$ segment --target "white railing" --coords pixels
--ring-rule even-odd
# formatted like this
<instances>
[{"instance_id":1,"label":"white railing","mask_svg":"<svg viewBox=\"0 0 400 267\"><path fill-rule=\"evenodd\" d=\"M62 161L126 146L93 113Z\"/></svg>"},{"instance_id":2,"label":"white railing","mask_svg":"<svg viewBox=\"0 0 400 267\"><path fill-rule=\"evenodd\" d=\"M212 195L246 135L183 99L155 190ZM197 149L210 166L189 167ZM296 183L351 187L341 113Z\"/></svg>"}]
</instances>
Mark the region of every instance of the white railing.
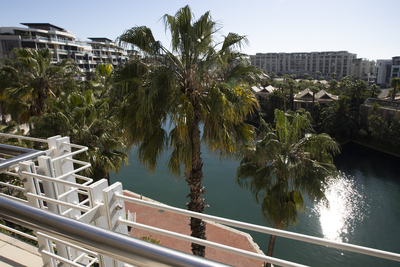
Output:
<instances>
[{"instance_id":1,"label":"white railing","mask_svg":"<svg viewBox=\"0 0 400 267\"><path fill-rule=\"evenodd\" d=\"M0 195L40 209L98 227L110 230L128 236L127 226L152 232L228 252L245 257L282 266L305 266L299 264L208 241L145 225L130 220L126 220L125 203L128 202L217 223L234 227L282 237L309 243L316 244L400 262L400 254L344 243L337 242L276 229L194 212L126 196L123 195L122 183L115 183L109 187L105 178L95 182L90 178L78 174L91 166L89 163L73 159L75 155L86 152L87 147L69 143L69 138L57 136L44 140L22 136L0 134L3 137L23 139L36 142L47 143L48 149L44 151L46 155L38 156L34 161L24 161L2 172L13 177L21 177L20 181L23 186L0 181L0 186L9 188L10 196L4 189ZM101 266L123 266L122 262L90 250L83 244L79 245L60 240L50 234L40 232L37 239L41 248L48 247L40 250L45 266L55 266L62 261L67 266L90 266L96 262ZM15 197L22 192L26 200ZM52 242L54 242L57 249L57 253L53 250Z\"/></svg>"}]
</instances>

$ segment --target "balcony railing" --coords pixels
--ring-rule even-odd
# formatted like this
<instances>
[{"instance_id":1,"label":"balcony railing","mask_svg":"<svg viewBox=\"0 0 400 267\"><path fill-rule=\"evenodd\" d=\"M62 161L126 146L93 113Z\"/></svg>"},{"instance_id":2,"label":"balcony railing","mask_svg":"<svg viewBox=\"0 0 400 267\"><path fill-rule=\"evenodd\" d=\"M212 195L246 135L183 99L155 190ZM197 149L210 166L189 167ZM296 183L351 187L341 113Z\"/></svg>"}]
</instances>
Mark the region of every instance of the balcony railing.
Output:
<instances>
[{"instance_id":1,"label":"balcony railing","mask_svg":"<svg viewBox=\"0 0 400 267\"><path fill-rule=\"evenodd\" d=\"M47 146L42 152L4 146L0 146L0 153L11 158L5 160L13 163L0 167L1 172L20 181L20 185L0 182L0 186L9 188L0 192L0 217L34 230L36 237L32 236L38 242L44 265L54 267L64 262L67 266L91 266L96 263L100 266L114 266L122 267L126 263L138 266L224 266L224 265L143 241L128 236L128 226L198 244L264 262L268 262L281 266L305 266L300 264L287 261L197 238L141 224L130 218L126 219L125 203L129 202L145 206L238 228L349 251L400 262L400 254L344 243L336 242L314 237L204 214L197 213L157 203L142 200L123 195L123 187L119 182L109 186L105 179L95 182L90 178L77 174L91 166L91 164L74 159L75 156L86 151L86 147L69 143L69 137L54 136L45 140L21 136L0 134L3 137L24 139ZM15 196L23 194L24 199ZM15 158L24 154L25 158ZM9 229L0 224L2 228Z\"/></svg>"}]
</instances>

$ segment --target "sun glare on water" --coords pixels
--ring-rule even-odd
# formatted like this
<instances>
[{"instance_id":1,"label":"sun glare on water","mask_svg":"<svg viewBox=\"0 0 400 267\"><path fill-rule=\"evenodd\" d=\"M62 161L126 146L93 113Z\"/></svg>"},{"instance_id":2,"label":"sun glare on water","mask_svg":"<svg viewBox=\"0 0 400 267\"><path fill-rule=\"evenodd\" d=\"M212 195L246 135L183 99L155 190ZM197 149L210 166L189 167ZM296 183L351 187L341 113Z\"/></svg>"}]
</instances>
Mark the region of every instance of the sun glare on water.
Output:
<instances>
[{"instance_id":1,"label":"sun glare on water","mask_svg":"<svg viewBox=\"0 0 400 267\"><path fill-rule=\"evenodd\" d=\"M336 179L329 178L325 194L328 200L328 206L325 200L315 204L313 211L319 216L324 238L329 240L341 242L343 241L347 242L349 233L353 233L355 230L355 225L357 221L362 221L366 215L365 214L365 208L364 197L362 193L358 192L355 185L354 177L345 175L344 173L340 173Z\"/></svg>"}]
</instances>

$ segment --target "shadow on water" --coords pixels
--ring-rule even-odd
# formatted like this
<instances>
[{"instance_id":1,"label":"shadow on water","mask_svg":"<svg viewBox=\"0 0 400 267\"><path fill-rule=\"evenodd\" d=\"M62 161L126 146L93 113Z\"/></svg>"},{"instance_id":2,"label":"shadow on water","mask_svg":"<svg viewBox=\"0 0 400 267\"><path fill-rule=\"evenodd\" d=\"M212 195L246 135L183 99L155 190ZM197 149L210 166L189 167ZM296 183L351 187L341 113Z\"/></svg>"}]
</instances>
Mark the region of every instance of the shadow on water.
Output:
<instances>
[{"instance_id":1,"label":"shadow on water","mask_svg":"<svg viewBox=\"0 0 400 267\"><path fill-rule=\"evenodd\" d=\"M296 226L291 226L288 230L300 233L400 253L400 232L397 225L400 220L400 179L396 174L400 159L353 144L345 145L341 154L335 158L335 163L344 175L339 179L331 182L328 190L330 202L330 210L322 203L315 203L311 200L306 200L307 212L299 215L299 221ZM255 203L249 192L240 188L235 182L237 161L222 161L203 151L204 171L204 185L207 191L205 195L206 201L210 206L205 213L257 224L266 225L261 216L259 206ZM124 188L176 207L184 208L187 201L188 187L183 178L177 179L167 172L166 164L169 155L165 154L161 157L159 165L154 174L151 174L138 164L135 153L131 152L130 165L122 170L119 174L113 174L111 178L112 182L119 181L123 182ZM295 241L277 237L273 256L311 266L399 266L399 263L362 255ZM268 247L269 236L256 233L251 233L256 242L265 253Z\"/></svg>"}]
</instances>

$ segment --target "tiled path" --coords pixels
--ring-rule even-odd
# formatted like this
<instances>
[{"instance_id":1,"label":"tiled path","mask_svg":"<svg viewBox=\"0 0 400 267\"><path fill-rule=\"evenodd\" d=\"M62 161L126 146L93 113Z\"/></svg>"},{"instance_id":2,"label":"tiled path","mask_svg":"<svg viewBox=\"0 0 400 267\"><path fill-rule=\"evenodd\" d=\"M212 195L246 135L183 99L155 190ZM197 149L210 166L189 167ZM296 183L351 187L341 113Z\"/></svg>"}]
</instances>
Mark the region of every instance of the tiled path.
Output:
<instances>
[{"instance_id":1,"label":"tiled path","mask_svg":"<svg viewBox=\"0 0 400 267\"><path fill-rule=\"evenodd\" d=\"M136 212L136 222L163 229L173 231L190 236L189 217L161 210L125 202L126 212L130 211L132 213ZM206 228L207 240L253 252L263 254L256 243L255 244L249 234L218 224L208 222ZM206 258L234 266L252 267L255 266L261 267L263 262L236 255L231 253L210 248L206 248ZM136 229L132 229L130 235L135 237L150 236L160 241L162 245L171 248L182 251L187 253L191 253L191 243L183 241L157 234L154 234L147 231ZM125 190L123 195L140 198L141 196ZM153 200L143 197L142 199L151 201Z\"/></svg>"},{"instance_id":2,"label":"tiled path","mask_svg":"<svg viewBox=\"0 0 400 267\"><path fill-rule=\"evenodd\" d=\"M0 234L0 267L34 267L38 267L43 266L42 258L41 258L37 247L34 246L21 241L11 236L1 233Z\"/></svg>"},{"instance_id":3,"label":"tiled path","mask_svg":"<svg viewBox=\"0 0 400 267\"><path fill-rule=\"evenodd\" d=\"M8 267L12 266L17 267L39 267L43 265L42 260L38 251L37 247L28 244L6 234L0 233L0 267ZM157 209L142 206L131 203L125 203L126 211L136 212L136 218L137 222L164 229L173 231L190 236L189 217ZM254 243L250 235L223 225L208 222L206 227L207 231L207 240L261 254L263 254L256 243ZM263 262L236 255L231 253L210 248L206 248L206 258L233 266L254 267L261 267ZM137 229L133 229L130 234L135 237L147 236L151 236L161 241L161 245L192 254L189 242L183 241ZM129 191L124 191L124 194L132 197L141 197ZM152 201L152 200L143 197L142 199Z\"/></svg>"}]
</instances>

